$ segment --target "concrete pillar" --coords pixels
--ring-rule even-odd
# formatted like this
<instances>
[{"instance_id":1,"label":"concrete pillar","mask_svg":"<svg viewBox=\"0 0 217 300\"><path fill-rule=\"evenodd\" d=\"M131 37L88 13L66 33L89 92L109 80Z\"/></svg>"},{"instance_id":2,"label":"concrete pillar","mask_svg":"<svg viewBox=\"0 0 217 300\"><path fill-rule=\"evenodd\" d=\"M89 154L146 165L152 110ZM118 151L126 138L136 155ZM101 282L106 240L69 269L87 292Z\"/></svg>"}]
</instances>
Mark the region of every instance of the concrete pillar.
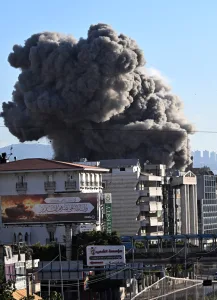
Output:
<instances>
[{"instance_id":1,"label":"concrete pillar","mask_svg":"<svg viewBox=\"0 0 217 300\"><path fill-rule=\"evenodd\" d=\"M184 185L182 185L180 190L181 194L181 223L182 221L181 228L181 233L184 234L188 234L189 232L189 197L189 191L188 186Z\"/></svg>"},{"instance_id":2,"label":"concrete pillar","mask_svg":"<svg viewBox=\"0 0 217 300\"><path fill-rule=\"evenodd\" d=\"M192 234L196 234L197 232L197 227L196 223L197 217L196 219L197 212L196 205L195 207L196 198L194 185L189 185L189 213L190 229L190 233Z\"/></svg>"},{"instance_id":3,"label":"concrete pillar","mask_svg":"<svg viewBox=\"0 0 217 300\"><path fill-rule=\"evenodd\" d=\"M195 209L196 213L195 218L195 233L198 234L198 211L197 196L197 185L192 186L194 187L195 202Z\"/></svg>"}]
</instances>

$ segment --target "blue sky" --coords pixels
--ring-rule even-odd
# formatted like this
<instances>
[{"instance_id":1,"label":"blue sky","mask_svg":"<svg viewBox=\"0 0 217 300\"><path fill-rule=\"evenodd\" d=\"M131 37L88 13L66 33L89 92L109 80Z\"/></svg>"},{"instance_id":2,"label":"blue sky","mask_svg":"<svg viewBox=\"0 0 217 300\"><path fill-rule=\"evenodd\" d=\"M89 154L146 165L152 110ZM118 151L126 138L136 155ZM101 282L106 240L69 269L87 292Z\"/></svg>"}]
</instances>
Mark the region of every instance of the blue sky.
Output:
<instances>
[{"instance_id":1,"label":"blue sky","mask_svg":"<svg viewBox=\"0 0 217 300\"><path fill-rule=\"evenodd\" d=\"M128 35L137 41L138 45L142 48L147 62L147 66L158 70L167 77L174 92L183 99L185 107L185 114L195 125L197 130L217 131L217 33L217 0L205 0L136 0L132 1L126 0L68 0L26 1L26 0L1 1L0 20L0 35L1 39L0 54L0 102L10 100L13 87L18 75L18 71L11 68L7 61L7 57L15 43L22 44L31 34L43 31L56 31L71 34L77 38L86 36L89 25L101 22L111 24L116 31ZM191 140L193 149L202 149L217 150L217 134L205 133L197 133ZM0 127L0 145L18 142L4 127ZM0 126L4 125L0 119Z\"/></svg>"}]
</instances>

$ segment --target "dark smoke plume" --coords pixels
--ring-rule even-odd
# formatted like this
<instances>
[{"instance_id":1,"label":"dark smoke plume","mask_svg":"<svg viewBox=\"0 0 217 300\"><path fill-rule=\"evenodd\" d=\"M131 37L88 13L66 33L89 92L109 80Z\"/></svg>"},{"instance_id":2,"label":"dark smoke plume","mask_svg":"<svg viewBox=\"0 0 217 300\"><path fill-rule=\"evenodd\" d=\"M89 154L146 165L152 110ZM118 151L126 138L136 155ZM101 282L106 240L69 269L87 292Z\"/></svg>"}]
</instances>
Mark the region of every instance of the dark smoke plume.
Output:
<instances>
[{"instance_id":1,"label":"dark smoke plume","mask_svg":"<svg viewBox=\"0 0 217 300\"><path fill-rule=\"evenodd\" d=\"M99 24L90 27L87 38L76 41L73 37L55 33L46 32L33 35L26 41L24 46L15 45L8 59L11 66L21 69L18 81L13 92L13 98L11 102L3 103L3 110L1 114L7 127L21 142L36 140L46 135L51 141L55 152L56 159L71 161L83 157L93 160L112 158L139 158L143 161L148 160L152 163L166 163L169 167L184 168L190 163L190 150L188 144L188 134L192 133L193 127L185 118L183 114L183 105L179 98L171 93L170 88L159 78L149 75L144 67L145 63L142 51L138 47L135 41L122 34L118 35L111 27L105 24Z\"/></svg>"}]
</instances>

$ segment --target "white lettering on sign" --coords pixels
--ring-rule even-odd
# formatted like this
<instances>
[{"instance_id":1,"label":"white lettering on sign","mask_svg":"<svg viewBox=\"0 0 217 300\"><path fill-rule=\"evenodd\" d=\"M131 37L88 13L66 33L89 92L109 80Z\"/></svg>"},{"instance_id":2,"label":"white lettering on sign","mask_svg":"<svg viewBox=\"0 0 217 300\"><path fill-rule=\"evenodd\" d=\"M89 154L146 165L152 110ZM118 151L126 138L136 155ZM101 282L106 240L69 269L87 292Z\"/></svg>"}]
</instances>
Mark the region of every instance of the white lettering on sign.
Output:
<instances>
[{"instance_id":1,"label":"white lettering on sign","mask_svg":"<svg viewBox=\"0 0 217 300\"><path fill-rule=\"evenodd\" d=\"M65 203L70 203L79 202L82 200L78 197L59 197L57 198L47 198L43 201L46 201L44 202L50 204Z\"/></svg>"},{"instance_id":2,"label":"white lettering on sign","mask_svg":"<svg viewBox=\"0 0 217 300\"><path fill-rule=\"evenodd\" d=\"M87 266L96 265L94 266L101 265L116 264L120 264L125 263L125 247L122 245L111 245L105 246L101 245L95 246L87 246L86 250L87 258Z\"/></svg>"},{"instance_id":3,"label":"white lettering on sign","mask_svg":"<svg viewBox=\"0 0 217 300\"><path fill-rule=\"evenodd\" d=\"M91 203L66 203L64 204L38 204L34 206L33 211L38 215L57 214L63 214L84 213L91 213L89 212L93 211L94 207Z\"/></svg>"}]
</instances>

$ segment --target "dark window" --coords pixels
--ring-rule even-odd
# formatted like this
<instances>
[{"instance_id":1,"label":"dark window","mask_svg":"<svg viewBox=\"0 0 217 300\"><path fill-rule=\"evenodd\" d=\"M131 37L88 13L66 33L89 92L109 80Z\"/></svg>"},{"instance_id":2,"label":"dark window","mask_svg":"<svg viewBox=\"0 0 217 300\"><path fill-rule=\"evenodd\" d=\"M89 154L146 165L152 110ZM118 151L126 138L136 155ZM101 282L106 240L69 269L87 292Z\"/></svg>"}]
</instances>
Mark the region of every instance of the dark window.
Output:
<instances>
[{"instance_id":1,"label":"dark window","mask_svg":"<svg viewBox=\"0 0 217 300\"><path fill-rule=\"evenodd\" d=\"M28 243L28 233L26 231L25 238L25 242Z\"/></svg>"},{"instance_id":2,"label":"dark window","mask_svg":"<svg viewBox=\"0 0 217 300\"><path fill-rule=\"evenodd\" d=\"M120 168L120 171L125 171L125 168Z\"/></svg>"}]
</instances>

